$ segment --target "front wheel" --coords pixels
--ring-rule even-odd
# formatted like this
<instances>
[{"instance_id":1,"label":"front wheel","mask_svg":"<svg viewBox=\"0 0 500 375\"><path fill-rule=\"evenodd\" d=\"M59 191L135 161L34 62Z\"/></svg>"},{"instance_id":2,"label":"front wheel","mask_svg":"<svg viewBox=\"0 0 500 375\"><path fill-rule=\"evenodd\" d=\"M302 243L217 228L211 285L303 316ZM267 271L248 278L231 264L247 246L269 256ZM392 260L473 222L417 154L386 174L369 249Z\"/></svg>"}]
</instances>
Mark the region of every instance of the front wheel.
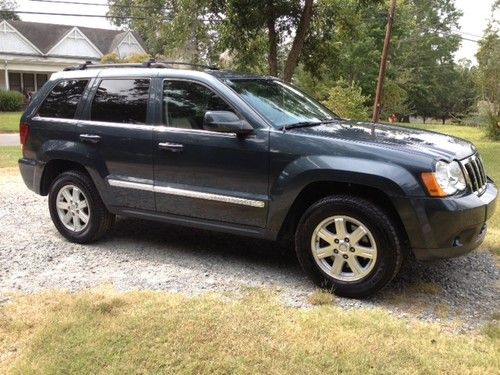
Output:
<instances>
[{"instance_id":1,"label":"front wheel","mask_svg":"<svg viewBox=\"0 0 500 375\"><path fill-rule=\"evenodd\" d=\"M403 257L401 241L397 227L390 216L376 205L364 198L340 195L327 197L317 202L308 209L300 220L296 234L296 250L299 261L303 269L317 285L331 290L339 296L358 298L369 296L382 288L393 279L399 270Z\"/></svg>"},{"instance_id":2,"label":"front wheel","mask_svg":"<svg viewBox=\"0 0 500 375\"><path fill-rule=\"evenodd\" d=\"M88 175L79 171L68 171L59 175L52 184L49 190L49 199L48 199L50 214L53 222L60 233L70 241L78 243L87 243L92 242L100 238L110 229L114 222L115 216L108 212L101 199L96 188Z\"/></svg>"}]
</instances>

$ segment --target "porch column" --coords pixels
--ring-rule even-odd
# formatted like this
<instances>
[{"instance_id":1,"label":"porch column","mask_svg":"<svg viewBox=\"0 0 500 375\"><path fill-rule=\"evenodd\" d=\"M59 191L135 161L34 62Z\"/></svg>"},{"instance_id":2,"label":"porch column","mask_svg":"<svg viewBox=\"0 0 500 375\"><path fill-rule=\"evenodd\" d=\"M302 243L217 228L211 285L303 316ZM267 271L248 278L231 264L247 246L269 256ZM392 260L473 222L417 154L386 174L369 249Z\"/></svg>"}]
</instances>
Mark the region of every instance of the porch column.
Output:
<instances>
[{"instance_id":1,"label":"porch column","mask_svg":"<svg viewBox=\"0 0 500 375\"><path fill-rule=\"evenodd\" d=\"M9 81L8 70L8 65L6 60L4 61L5 77L5 85L6 91L9 91L10 89Z\"/></svg>"}]
</instances>

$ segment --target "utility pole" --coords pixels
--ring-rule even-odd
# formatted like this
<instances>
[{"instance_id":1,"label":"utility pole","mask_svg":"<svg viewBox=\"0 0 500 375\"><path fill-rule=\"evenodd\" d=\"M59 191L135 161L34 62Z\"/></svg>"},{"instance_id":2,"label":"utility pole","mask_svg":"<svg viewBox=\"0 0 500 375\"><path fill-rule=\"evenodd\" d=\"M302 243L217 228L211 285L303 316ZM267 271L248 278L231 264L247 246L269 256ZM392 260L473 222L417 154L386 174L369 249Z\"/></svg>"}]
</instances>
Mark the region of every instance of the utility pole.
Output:
<instances>
[{"instance_id":1,"label":"utility pole","mask_svg":"<svg viewBox=\"0 0 500 375\"><path fill-rule=\"evenodd\" d=\"M391 0L391 4L386 28L386 32L380 65L379 74L377 82L375 101L374 103L372 121L373 123L377 123L380 118L381 107L381 103L384 81L391 38L396 8L396 0Z\"/></svg>"}]
</instances>

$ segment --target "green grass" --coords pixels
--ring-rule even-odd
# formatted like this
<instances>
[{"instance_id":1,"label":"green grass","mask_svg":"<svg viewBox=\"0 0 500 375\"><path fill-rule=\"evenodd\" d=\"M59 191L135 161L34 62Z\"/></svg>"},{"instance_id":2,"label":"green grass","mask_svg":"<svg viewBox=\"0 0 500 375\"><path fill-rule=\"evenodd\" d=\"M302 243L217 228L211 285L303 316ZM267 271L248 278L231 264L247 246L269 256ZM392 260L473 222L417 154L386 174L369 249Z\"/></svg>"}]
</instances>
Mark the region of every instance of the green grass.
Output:
<instances>
[{"instance_id":1,"label":"green grass","mask_svg":"<svg viewBox=\"0 0 500 375\"><path fill-rule=\"evenodd\" d=\"M415 124L411 124L410 127L438 132L462 138L471 142L476 145L485 163L486 172L497 184L500 183L500 142L487 139L483 130L477 127L452 125L441 125L435 124L429 125ZM490 220L488 234L482 247L490 250L495 254L500 256L500 208L497 208L496 212ZM408 126L408 124L402 124L400 125Z\"/></svg>"},{"instance_id":2,"label":"green grass","mask_svg":"<svg viewBox=\"0 0 500 375\"><path fill-rule=\"evenodd\" d=\"M22 112L0 112L0 133L15 133L19 132L19 126L20 118L22 114Z\"/></svg>"},{"instance_id":3,"label":"green grass","mask_svg":"<svg viewBox=\"0 0 500 375\"><path fill-rule=\"evenodd\" d=\"M17 166L18 159L21 157L21 147L19 146L1 146L0 149L0 168L13 167Z\"/></svg>"},{"instance_id":4,"label":"green grass","mask_svg":"<svg viewBox=\"0 0 500 375\"><path fill-rule=\"evenodd\" d=\"M70 293L49 293L14 298L10 303L0 305L0 368L11 374L52 374L59 373L80 374L165 373L188 374L198 373L237 374L328 374L344 373L461 374L468 373L491 374L500 372L498 336L489 331L464 335L446 332L434 324L397 319L382 311L374 309L346 311L334 306L321 306L305 310L284 307L274 295L262 290L252 290L241 300L231 302L218 295L189 298L174 294L143 292L120 294L110 291Z\"/></svg>"}]
</instances>

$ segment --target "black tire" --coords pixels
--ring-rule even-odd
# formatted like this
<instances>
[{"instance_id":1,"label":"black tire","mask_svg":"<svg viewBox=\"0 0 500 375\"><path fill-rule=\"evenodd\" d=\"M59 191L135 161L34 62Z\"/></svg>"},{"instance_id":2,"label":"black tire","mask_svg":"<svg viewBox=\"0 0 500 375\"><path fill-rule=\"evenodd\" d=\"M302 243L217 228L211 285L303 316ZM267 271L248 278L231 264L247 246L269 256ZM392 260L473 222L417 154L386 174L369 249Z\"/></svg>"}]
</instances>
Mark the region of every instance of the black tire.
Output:
<instances>
[{"instance_id":1,"label":"black tire","mask_svg":"<svg viewBox=\"0 0 500 375\"><path fill-rule=\"evenodd\" d=\"M337 195L324 198L312 205L303 215L298 225L295 238L295 246L298 259L306 274L320 287L329 289L339 296L354 298L363 298L373 294L388 284L396 275L400 269L403 258L403 242L397 226L387 213L369 200L357 197L345 195ZM371 232L377 248L377 254L373 267L370 272L358 280L352 281L339 280L326 273L320 266L313 255L311 240L316 227L326 219L335 215L341 215L353 218L360 222Z\"/></svg>"},{"instance_id":2,"label":"black tire","mask_svg":"<svg viewBox=\"0 0 500 375\"><path fill-rule=\"evenodd\" d=\"M96 241L107 233L113 225L115 220L115 215L111 214L106 208L94 184L88 175L80 171L75 171L71 170L63 173L56 177L52 183L49 190L48 201L50 214L53 222L58 231L67 239L72 242L79 243L90 243ZM76 186L82 192L88 203L88 222L82 230L76 231L71 230L66 227L59 216L56 205L58 193L65 187L71 185Z\"/></svg>"}]
</instances>

